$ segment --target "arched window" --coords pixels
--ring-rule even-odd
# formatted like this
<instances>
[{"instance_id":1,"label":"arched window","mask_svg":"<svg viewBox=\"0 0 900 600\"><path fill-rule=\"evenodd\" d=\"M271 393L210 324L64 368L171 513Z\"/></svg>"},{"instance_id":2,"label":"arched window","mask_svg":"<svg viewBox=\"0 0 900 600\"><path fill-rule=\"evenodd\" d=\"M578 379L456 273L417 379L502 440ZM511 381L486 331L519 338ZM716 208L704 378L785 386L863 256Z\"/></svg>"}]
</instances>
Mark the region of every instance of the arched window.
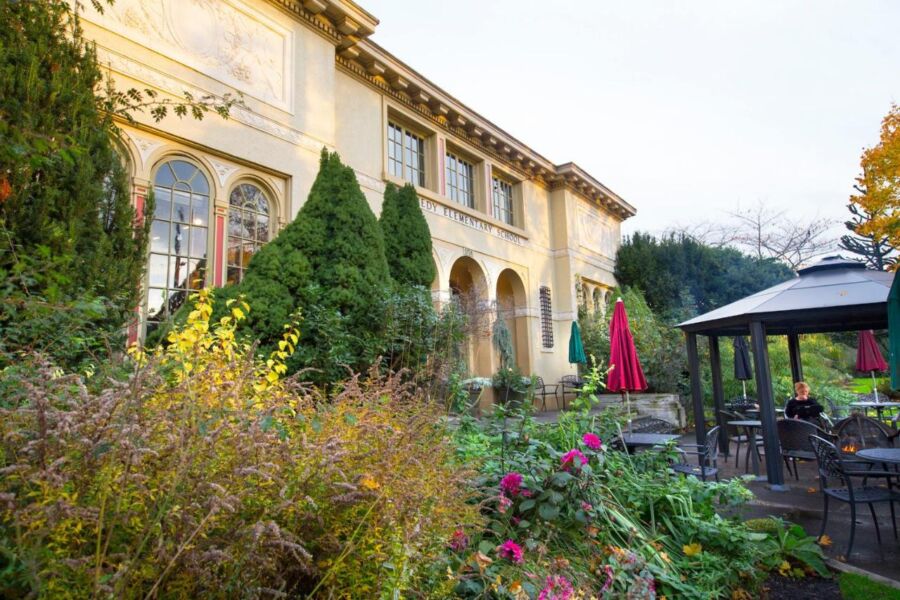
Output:
<instances>
[{"instance_id":1,"label":"arched window","mask_svg":"<svg viewBox=\"0 0 900 600\"><path fill-rule=\"evenodd\" d=\"M262 189L250 183L241 183L231 191L229 202L229 225L227 281L229 284L239 282L251 258L270 237L270 203Z\"/></svg>"},{"instance_id":2,"label":"arched window","mask_svg":"<svg viewBox=\"0 0 900 600\"><path fill-rule=\"evenodd\" d=\"M154 216L151 226L150 253L148 269L147 315L147 327L150 332L175 312L186 299L190 290L203 288L206 283L210 211L210 190L208 180L198 167L184 159L175 159L162 164L155 175L153 184Z\"/></svg>"}]
</instances>

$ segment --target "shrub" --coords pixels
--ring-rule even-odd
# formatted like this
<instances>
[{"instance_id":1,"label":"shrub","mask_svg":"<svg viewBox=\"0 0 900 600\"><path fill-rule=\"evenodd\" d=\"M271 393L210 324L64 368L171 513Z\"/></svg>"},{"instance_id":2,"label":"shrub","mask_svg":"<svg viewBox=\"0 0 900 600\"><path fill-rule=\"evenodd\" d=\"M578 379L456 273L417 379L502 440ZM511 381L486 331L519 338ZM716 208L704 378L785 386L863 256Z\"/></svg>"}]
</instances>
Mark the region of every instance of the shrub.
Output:
<instances>
[{"instance_id":1,"label":"shrub","mask_svg":"<svg viewBox=\"0 0 900 600\"><path fill-rule=\"evenodd\" d=\"M19 385L1 388L6 395L0 410L0 597L71 597L269 597L273 596L364 597L421 589L420 581L454 529L478 526L479 518L461 484L467 473L460 468L433 413L399 377L349 379L328 399L281 378L299 335L291 325L267 361L253 360L252 348L239 342L234 330L249 309L238 300L229 304L229 313L212 323L210 293L202 290L185 323L170 334L170 345L147 356L135 353L138 366L130 379L93 394L78 375L63 375L46 362L35 372L22 371Z\"/></svg>"},{"instance_id":2,"label":"shrub","mask_svg":"<svg viewBox=\"0 0 900 600\"><path fill-rule=\"evenodd\" d=\"M379 222L384 236L386 256L392 278L400 284L429 288L436 277L436 269L432 255L432 242L429 227L420 207L418 196L412 184L407 184L400 188L388 182L384 194L384 201Z\"/></svg>"}]
</instances>

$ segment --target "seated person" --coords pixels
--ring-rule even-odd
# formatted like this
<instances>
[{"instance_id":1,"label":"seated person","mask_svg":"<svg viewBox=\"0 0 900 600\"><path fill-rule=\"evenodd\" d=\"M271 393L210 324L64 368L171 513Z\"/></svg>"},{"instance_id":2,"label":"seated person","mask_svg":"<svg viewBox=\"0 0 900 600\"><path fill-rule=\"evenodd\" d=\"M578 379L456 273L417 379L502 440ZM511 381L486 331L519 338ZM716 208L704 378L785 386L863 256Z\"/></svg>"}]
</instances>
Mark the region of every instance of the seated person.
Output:
<instances>
[{"instance_id":1,"label":"seated person","mask_svg":"<svg viewBox=\"0 0 900 600\"><path fill-rule=\"evenodd\" d=\"M810 421L814 421L824 412L824 408L813 398L809 397L810 389L809 385L802 381L795 384L795 397L789 400L785 407L785 414L786 418L799 419Z\"/></svg>"}]
</instances>

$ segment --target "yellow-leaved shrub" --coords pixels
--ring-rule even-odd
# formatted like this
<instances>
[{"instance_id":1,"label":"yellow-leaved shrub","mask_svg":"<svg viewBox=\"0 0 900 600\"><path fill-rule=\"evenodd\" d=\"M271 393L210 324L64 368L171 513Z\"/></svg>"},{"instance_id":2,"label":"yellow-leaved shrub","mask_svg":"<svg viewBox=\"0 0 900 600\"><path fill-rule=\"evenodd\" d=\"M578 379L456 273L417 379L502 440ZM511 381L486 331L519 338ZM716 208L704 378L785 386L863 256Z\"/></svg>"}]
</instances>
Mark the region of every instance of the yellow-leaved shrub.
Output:
<instances>
[{"instance_id":1,"label":"yellow-leaved shrub","mask_svg":"<svg viewBox=\"0 0 900 600\"><path fill-rule=\"evenodd\" d=\"M75 598L212 598L299 597L362 598L394 597L414 589L455 528L477 525L480 518L464 484L470 474L456 461L436 412L396 375L351 377L328 397L281 377L301 334L296 323L287 325L278 349L266 358L254 358L254 348L235 337L235 326L251 309L238 300L229 306L230 314L212 323L211 291L200 291L185 325L170 333L168 347L149 353L130 351L135 370L127 382L111 381L104 391L92 393L78 376L64 374L36 358L34 372L0 402L0 597Z\"/></svg>"}]
</instances>

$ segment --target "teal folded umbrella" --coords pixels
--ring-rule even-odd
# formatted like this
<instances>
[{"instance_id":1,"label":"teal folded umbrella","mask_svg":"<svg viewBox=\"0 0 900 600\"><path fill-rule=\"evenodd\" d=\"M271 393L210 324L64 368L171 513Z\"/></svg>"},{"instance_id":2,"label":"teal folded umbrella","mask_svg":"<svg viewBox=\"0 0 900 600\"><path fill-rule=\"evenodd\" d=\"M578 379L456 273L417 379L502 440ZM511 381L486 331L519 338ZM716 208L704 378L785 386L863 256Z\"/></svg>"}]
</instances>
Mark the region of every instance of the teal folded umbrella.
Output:
<instances>
[{"instance_id":1,"label":"teal folded umbrella","mask_svg":"<svg viewBox=\"0 0 900 600\"><path fill-rule=\"evenodd\" d=\"M583 364L588 362L586 357L579 327L577 321L573 321L572 324L569 343L569 355L568 362L573 363Z\"/></svg>"}]
</instances>

